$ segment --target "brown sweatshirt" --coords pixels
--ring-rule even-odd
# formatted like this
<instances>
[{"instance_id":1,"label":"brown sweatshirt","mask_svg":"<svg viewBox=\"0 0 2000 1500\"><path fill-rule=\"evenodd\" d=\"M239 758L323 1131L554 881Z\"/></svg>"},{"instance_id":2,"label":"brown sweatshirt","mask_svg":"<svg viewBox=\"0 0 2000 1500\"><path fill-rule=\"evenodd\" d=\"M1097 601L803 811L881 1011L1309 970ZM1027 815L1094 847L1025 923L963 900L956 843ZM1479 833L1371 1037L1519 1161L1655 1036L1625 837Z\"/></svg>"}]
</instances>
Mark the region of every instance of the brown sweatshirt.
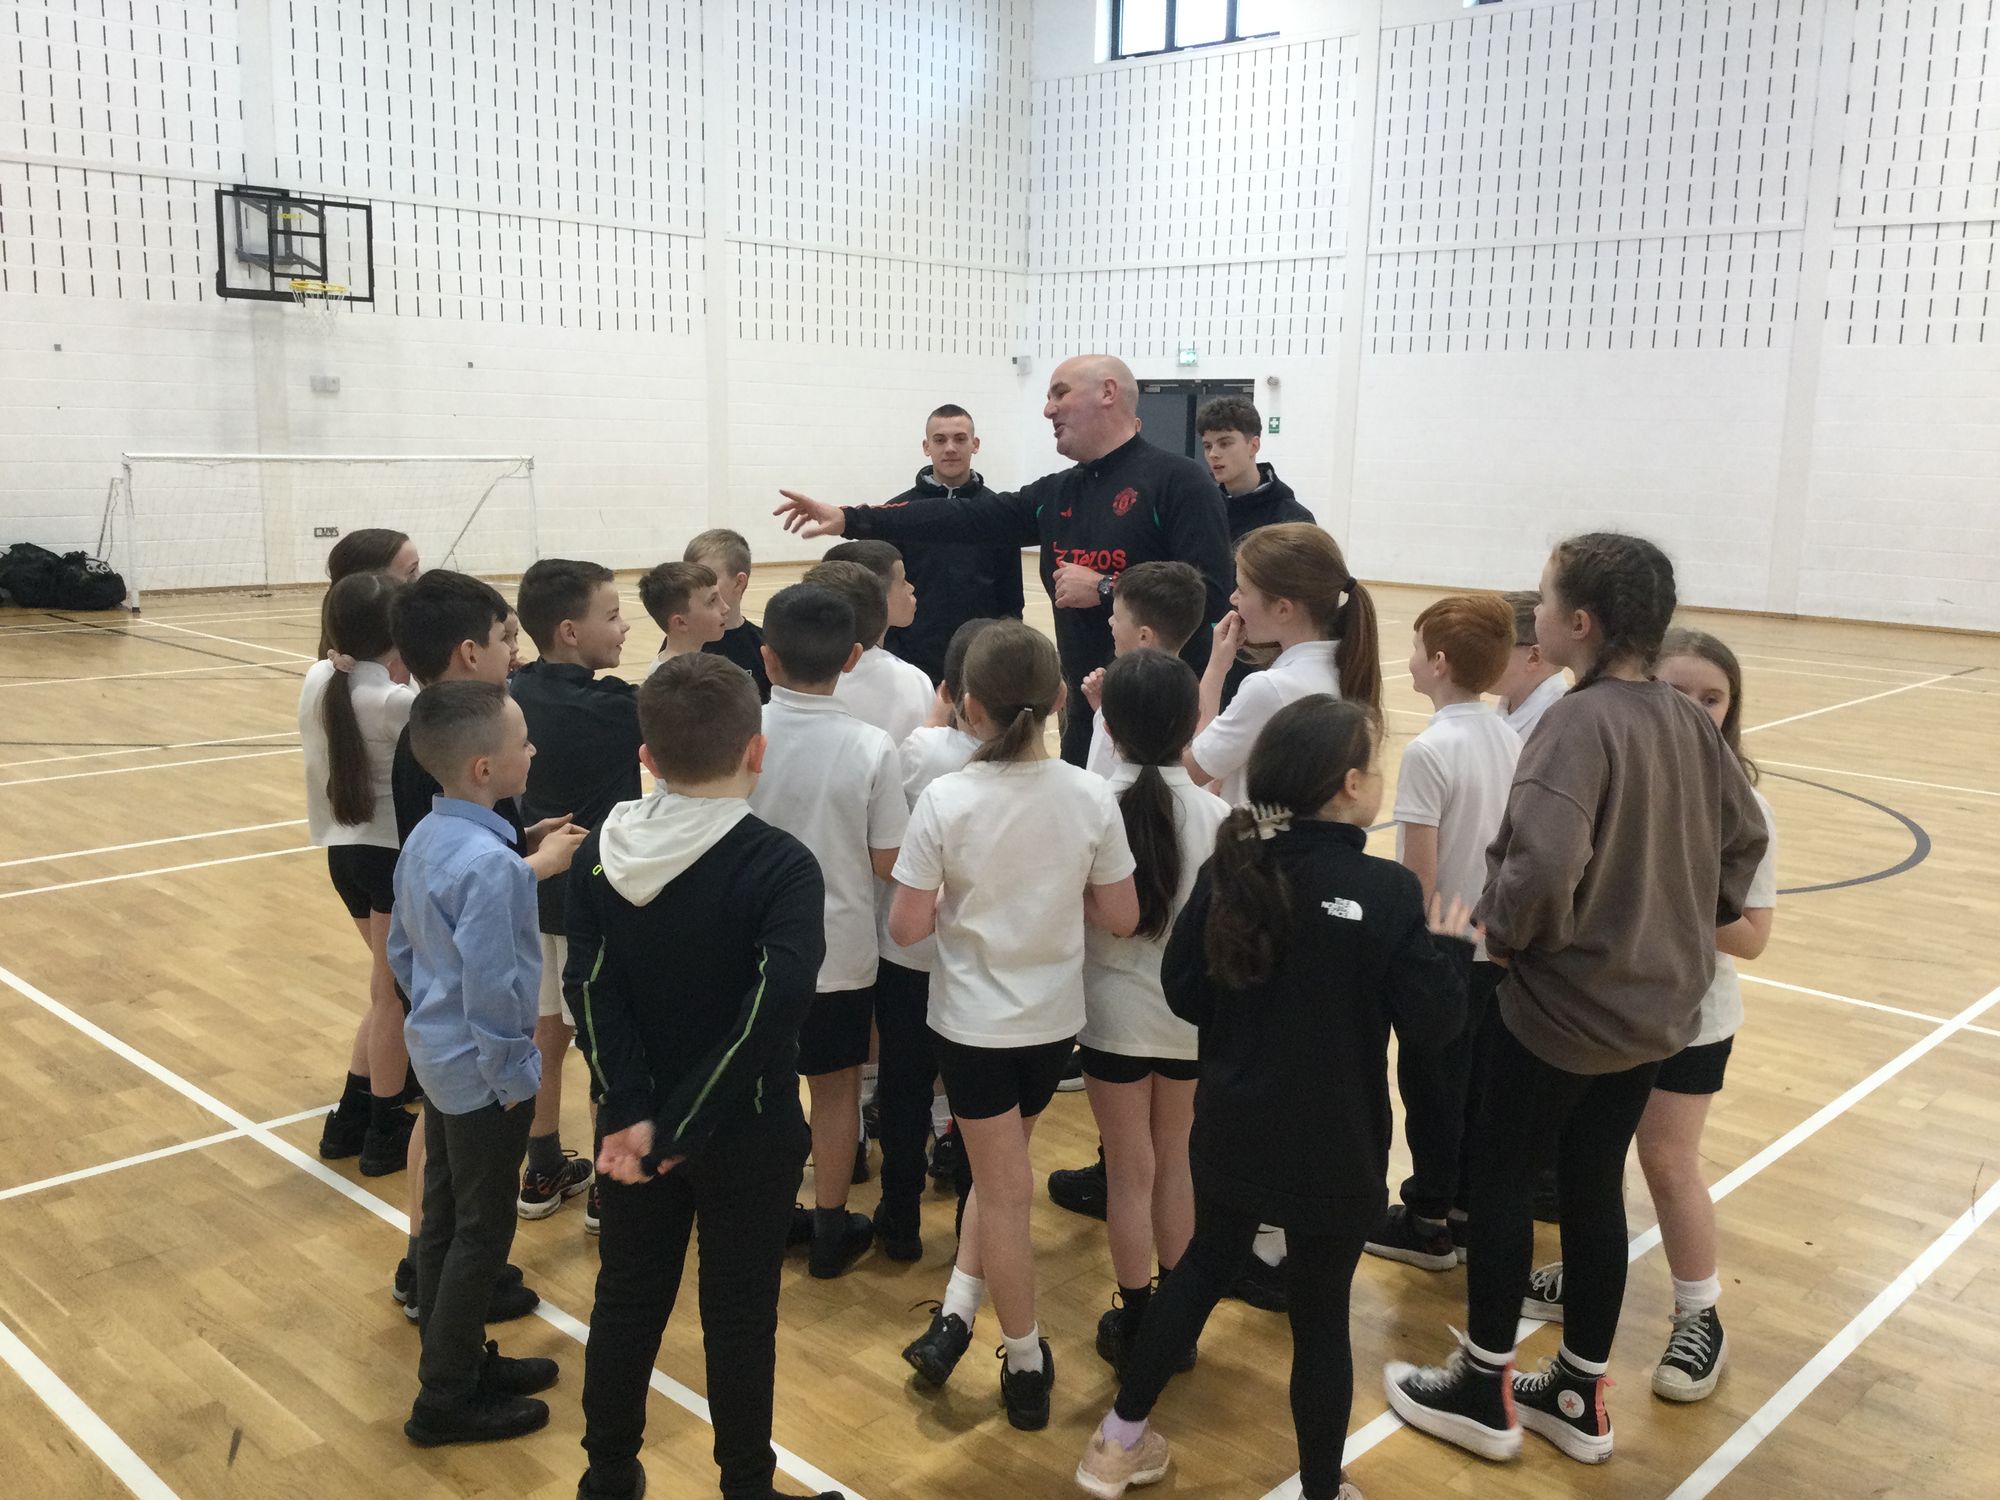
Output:
<instances>
[{"instance_id":1,"label":"brown sweatshirt","mask_svg":"<svg viewBox=\"0 0 2000 1500\"><path fill-rule=\"evenodd\" d=\"M1736 920L1769 836L1742 767L1701 708L1667 684L1602 678L1557 700L1523 748L1501 830L1488 851L1488 882L1474 918L1486 928L1489 951L1512 962L1499 993L1500 1012L1512 1032L1535 1056L1564 1071L1593 1076L1674 1056L1697 1035L1700 1001L1714 974L1716 928Z\"/></svg>"}]
</instances>

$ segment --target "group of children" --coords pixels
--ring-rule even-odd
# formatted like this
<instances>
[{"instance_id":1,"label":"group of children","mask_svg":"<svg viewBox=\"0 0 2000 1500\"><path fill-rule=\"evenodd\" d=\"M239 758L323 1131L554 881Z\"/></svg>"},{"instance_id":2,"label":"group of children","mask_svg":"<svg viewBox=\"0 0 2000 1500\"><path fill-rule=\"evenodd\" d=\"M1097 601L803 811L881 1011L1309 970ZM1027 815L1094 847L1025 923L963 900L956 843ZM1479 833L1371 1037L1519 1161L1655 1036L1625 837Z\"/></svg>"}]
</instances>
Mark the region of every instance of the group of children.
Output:
<instances>
[{"instance_id":1,"label":"group of children","mask_svg":"<svg viewBox=\"0 0 2000 1500\"><path fill-rule=\"evenodd\" d=\"M767 1495L779 1267L800 1246L815 1277L838 1277L870 1249L918 1261L927 1137L961 1146L959 1246L939 1302L903 1355L926 1388L947 1382L989 1297L1001 1337L1000 1403L1016 1428L1047 1425L1056 1366L1036 1313L1030 1139L1075 1052L1100 1133L1114 1288L1095 1341L1121 1387L1076 1471L1083 1489L1110 1498L1167 1472L1167 1445L1147 1419L1170 1376L1191 1368L1212 1306L1261 1264L1294 1330L1292 1398L1307 1500L1356 1499L1339 1466L1352 1385L1347 1296L1362 1253L1468 1276L1469 1334L1444 1367L1390 1366L1387 1398L1405 1421L1492 1459L1514 1454L1523 1424L1588 1462L1612 1449L1601 1388L1626 1270L1622 1162L1636 1132L1676 1283L1675 1329L1653 1384L1671 1400L1706 1396L1723 1366L1712 1215L1695 1152L1742 1008L1727 955L1755 956L1771 931L1770 819L1740 751L1741 671L1720 641L1676 629L1672 565L1637 538L1591 533L1558 547L1536 593L1443 598L1416 619L1409 672L1437 712L1403 754L1394 861L1364 852L1382 801L1382 679L1373 602L1324 530L1285 520L1238 540L1235 593L1199 675L1176 654L1208 621L1204 580L1186 563L1139 563L1117 578L1108 613L1116 659L1080 685L1097 718L1085 767L1050 757L1047 731L1067 692L1053 645L1020 621L973 619L955 629L933 679L882 645L917 613L901 554L884 541L845 542L746 622L747 544L712 531L642 579L639 596L666 639L639 688L611 676L629 628L609 569L548 559L522 577L517 613L539 656L516 663L507 602L482 582L436 570L404 584L377 564L336 581L326 601L327 650L300 698L314 836L375 960L368 1009L321 1151L423 1177L400 1295L424 1329L411 1438L426 1443L506 1436L543 1425L553 1362L505 1358L483 1332L532 1296L506 1262L514 1225L585 1193L601 1262L584 1383L586 1496L637 1496L646 1384L697 1226L709 1397L725 1494ZM588 1158L560 1146L560 1063L573 1030L591 1065L595 1144ZM1532 1198L1544 1165L1560 1180L1565 1261L1532 1269ZM860 1118L872 1058L883 1193L873 1219L846 1207L867 1160ZM1564 1320L1562 1353L1537 1375L1512 1370L1515 1318ZM1390 1031L1413 1171L1388 1207ZM414 1081L426 1103L423 1132L404 1124ZM795 1203L808 1154L814 1206Z\"/></svg>"}]
</instances>

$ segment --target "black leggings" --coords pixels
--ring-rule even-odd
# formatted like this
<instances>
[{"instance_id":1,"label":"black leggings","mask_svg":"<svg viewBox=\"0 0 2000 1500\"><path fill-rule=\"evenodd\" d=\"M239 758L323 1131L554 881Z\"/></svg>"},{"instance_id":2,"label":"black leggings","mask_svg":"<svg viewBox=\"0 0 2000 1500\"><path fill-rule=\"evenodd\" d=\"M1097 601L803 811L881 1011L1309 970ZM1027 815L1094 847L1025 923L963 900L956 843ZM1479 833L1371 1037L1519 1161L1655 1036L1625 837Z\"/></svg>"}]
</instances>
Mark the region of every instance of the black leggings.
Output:
<instances>
[{"instance_id":1,"label":"black leggings","mask_svg":"<svg viewBox=\"0 0 2000 1500\"><path fill-rule=\"evenodd\" d=\"M1342 1457L1352 1397L1349 1299L1352 1280L1367 1236L1381 1219L1379 1201L1331 1233L1311 1233L1288 1228L1286 1270L1293 1344L1290 1391L1304 1500L1332 1500L1340 1488ZM1195 1232L1186 1252L1148 1305L1114 1408L1122 1419L1136 1421L1148 1417L1181 1355L1197 1339L1216 1303L1242 1272L1259 1227L1259 1216L1218 1205L1197 1195Z\"/></svg>"},{"instance_id":2,"label":"black leggings","mask_svg":"<svg viewBox=\"0 0 2000 1500\"><path fill-rule=\"evenodd\" d=\"M1624 1192L1624 1164L1659 1066L1656 1061L1615 1073L1581 1076L1554 1067L1527 1050L1496 1011L1485 1033L1485 1090L1475 1142L1468 1247L1468 1316L1471 1341L1491 1353L1512 1350L1534 1254L1533 1203L1537 1173L1553 1157L1561 1196L1561 1242L1564 1270L1564 1345L1580 1359L1602 1363L1610 1354L1626 1283L1628 1247Z\"/></svg>"},{"instance_id":3,"label":"black leggings","mask_svg":"<svg viewBox=\"0 0 2000 1500\"><path fill-rule=\"evenodd\" d=\"M882 1156L880 1205L876 1217L877 1233L896 1236L917 1235L927 1167L925 1145L930 1133L937 1066L927 1019L930 974L885 961L880 965L875 990L875 1019L880 1042L877 1098Z\"/></svg>"}]
</instances>

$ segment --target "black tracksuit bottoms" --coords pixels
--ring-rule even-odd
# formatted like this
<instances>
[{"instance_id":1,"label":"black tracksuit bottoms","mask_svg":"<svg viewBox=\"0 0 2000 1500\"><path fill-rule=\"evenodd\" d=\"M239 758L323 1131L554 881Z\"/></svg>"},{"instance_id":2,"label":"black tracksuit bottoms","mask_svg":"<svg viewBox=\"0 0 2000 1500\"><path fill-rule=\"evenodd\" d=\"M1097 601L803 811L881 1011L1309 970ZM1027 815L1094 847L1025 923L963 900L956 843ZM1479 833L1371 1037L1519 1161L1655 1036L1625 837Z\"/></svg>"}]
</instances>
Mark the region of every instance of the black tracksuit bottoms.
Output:
<instances>
[{"instance_id":1,"label":"black tracksuit bottoms","mask_svg":"<svg viewBox=\"0 0 2000 1500\"><path fill-rule=\"evenodd\" d=\"M1330 1232L1309 1232L1287 1227L1286 1274L1293 1345L1290 1391L1304 1500L1332 1500L1338 1491L1352 1394L1349 1300L1352 1281L1366 1238L1381 1219L1381 1199L1358 1205ZM1115 1404L1117 1416L1137 1422L1150 1414L1182 1354L1198 1337L1216 1303L1241 1274L1260 1226L1260 1215L1224 1206L1197 1194L1195 1232L1185 1254L1150 1301Z\"/></svg>"},{"instance_id":2,"label":"black tracksuit bottoms","mask_svg":"<svg viewBox=\"0 0 2000 1500\"><path fill-rule=\"evenodd\" d=\"M1397 1083L1405 1111L1405 1132L1412 1160L1412 1173L1401 1183L1400 1198L1412 1213L1429 1219L1444 1219L1451 1210L1469 1211L1472 1145L1484 1082L1483 1032L1493 1011L1496 991L1505 970L1496 964L1472 961L1470 945L1461 945L1466 969L1467 1025L1455 1040L1441 1047L1427 1048L1398 1044Z\"/></svg>"},{"instance_id":3,"label":"black tracksuit bottoms","mask_svg":"<svg viewBox=\"0 0 2000 1500\"><path fill-rule=\"evenodd\" d=\"M655 1180L635 1186L605 1180L601 1194L600 1266L585 1361L583 1444L594 1468L616 1471L639 1454L645 1424L648 1382L678 1292L690 1236L699 1235L698 1296L716 1460L723 1496L768 1496L775 1467L771 1433L780 1275L793 1208L809 1147L809 1135L796 1098L765 1098L763 1115L724 1124L696 1157Z\"/></svg>"},{"instance_id":4,"label":"black tracksuit bottoms","mask_svg":"<svg viewBox=\"0 0 2000 1500\"><path fill-rule=\"evenodd\" d=\"M880 1205L876 1217L877 1233L888 1237L919 1233L921 1204L927 1173L926 1142L929 1136L937 1066L927 1021L930 974L883 960L875 985L875 1017L880 1046L876 1097L879 1110L879 1137L882 1153Z\"/></svg>"},{"instance_id":5,"label":"black tracksuit bottoms","mask_svg":"<svg viewBox=\"0 0 2000 1500\"><path fill-rule=\"evenodd\" d=\"M416 1268L421 1345L419 1376L424 1389L442 1397L471 1399L484 1357L486 1311L496 1278L507 1263L517 1224L516 1201L533 1111L532 1098L505 1110L497 1102L465 1114L449 1115L427 1104L422 1114L427 1156L423 1188L423 1217Z\"/></svg>"}]
</instances>

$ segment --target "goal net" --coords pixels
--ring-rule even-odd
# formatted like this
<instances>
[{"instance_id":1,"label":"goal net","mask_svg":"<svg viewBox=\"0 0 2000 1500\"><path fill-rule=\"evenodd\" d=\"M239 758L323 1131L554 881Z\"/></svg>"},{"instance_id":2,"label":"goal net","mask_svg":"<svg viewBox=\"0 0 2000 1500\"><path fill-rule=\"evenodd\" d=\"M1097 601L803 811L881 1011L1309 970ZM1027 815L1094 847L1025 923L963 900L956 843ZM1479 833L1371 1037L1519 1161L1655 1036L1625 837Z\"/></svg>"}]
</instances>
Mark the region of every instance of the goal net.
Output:
<instances>
[{"instance_id":1,"label":"goal net","mask_svg":"<svg viewBox=\"0 0 2000 1500\"><path fill-rule=\"evenodd\" d=\"M129 605L137 609L140 595L151 591L262 588L324 581L326 555L340 537L360 528L381 527L408 533L426 567L446 567L481 575L518 574L539 556L531 456L410 456L132 453L109 489L98 552L127 580Z\"/></svg>"}]
</instances>

